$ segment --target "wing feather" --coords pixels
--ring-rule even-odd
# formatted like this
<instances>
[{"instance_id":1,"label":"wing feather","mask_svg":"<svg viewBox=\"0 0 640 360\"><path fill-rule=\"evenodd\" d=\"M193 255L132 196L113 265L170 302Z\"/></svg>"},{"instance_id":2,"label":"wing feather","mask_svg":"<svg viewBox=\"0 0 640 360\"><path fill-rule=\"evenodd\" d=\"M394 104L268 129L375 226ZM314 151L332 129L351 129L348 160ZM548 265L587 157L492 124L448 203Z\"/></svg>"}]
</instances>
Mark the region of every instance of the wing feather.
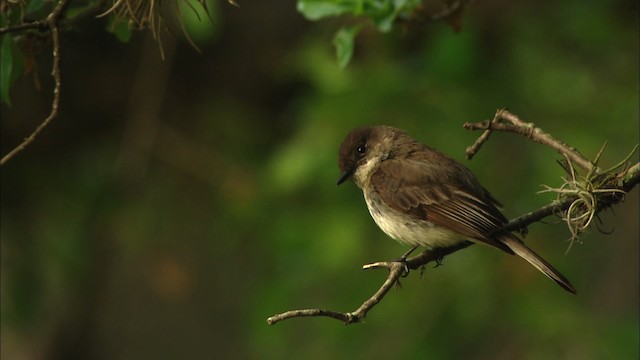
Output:
<instances>
[{"instance_id":1,"label":"wing feather","mask_svg":"<svg viewBox=\"0 0 640 360\"><path fill-rule=\"evenodd\" d=\"M380 164L379 168L371 177L371 183L378 192L382 200L393 209L407 213L419 220L424 220L449 229L471 239L486 243L512 254L512 249L492 236L507 223L507 219L497 208L497 201L483 188L469 171L461 165L453 162L447 166L435 169L432 165L423 161L414 161L403 159L401 165L398 160L388 159ZM457 183L456 179L464 178L466 183ZM451 169L448 174L446 169ZM461 174L456 172L466 172Z\"/></svg>"}]
</instances>

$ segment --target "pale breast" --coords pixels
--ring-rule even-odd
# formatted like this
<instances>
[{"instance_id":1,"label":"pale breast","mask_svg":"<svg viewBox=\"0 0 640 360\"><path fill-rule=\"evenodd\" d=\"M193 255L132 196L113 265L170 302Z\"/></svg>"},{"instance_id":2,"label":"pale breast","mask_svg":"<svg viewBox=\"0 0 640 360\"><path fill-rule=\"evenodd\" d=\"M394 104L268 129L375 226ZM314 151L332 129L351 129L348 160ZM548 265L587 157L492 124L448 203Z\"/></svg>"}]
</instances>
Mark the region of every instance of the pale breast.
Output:
<instances>
[{"instance_id":1,"label":"pale breast","mask_svg":"<svg viewBox=\"0 0 640 360\"><path fill-rule=\"evenodd\" d=\"M450 247L466 240L464 237L457 233L441 226L437 226L425 220L419 220L403 214L389 207L375 194L371 191L363 191L364 195L370 214L379 228L394 240L413 246L418 245L431 249L435 248Z\"/></svg>"}]
</instances>

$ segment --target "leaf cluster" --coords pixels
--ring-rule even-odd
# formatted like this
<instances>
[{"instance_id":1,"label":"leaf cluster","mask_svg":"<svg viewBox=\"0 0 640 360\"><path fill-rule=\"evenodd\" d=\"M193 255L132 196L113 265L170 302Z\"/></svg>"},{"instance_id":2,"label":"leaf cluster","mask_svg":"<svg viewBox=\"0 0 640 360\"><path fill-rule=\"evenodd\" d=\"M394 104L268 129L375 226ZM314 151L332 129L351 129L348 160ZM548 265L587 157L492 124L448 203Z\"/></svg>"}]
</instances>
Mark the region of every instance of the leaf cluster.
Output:
<instances>
[{"instance_id":1,"label":"leaf cluster","mask_svg":"<svg viewBox=\"0 0 640 360\"><path fill-rule=\"evenodd\" d=\"M390 32L398 19L408 19L423 8L422 0L298 0L297 9L306 18L313 21L344 15L350 15L370 20L380 32ZM353 54L354 41L356 36L362 27L360 23L353 25L345 25L337 31L333 41L336 48L336 54L339 65L343 68L348 64Z\"/></svg>"}]
</instances>

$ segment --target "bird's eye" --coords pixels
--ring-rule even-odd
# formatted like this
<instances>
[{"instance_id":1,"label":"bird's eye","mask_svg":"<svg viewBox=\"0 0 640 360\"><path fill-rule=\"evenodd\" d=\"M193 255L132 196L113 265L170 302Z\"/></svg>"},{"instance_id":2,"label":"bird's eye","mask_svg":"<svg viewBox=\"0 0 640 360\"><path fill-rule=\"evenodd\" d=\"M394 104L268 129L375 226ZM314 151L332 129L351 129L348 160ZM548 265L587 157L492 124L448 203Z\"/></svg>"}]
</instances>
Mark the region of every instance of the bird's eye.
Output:
<instances>
[{"instance_id":1,"label":"bird's eye","mask_svg":"<svg viewBox=\"0 0 640 360\"><path fill-rule=\"evenodd\" d=\"M362 154L361 155L365 154L366 150L366 146L365 145L362 145L358 146L357 150L358 154Z\"/></svg>"}]
</instances>

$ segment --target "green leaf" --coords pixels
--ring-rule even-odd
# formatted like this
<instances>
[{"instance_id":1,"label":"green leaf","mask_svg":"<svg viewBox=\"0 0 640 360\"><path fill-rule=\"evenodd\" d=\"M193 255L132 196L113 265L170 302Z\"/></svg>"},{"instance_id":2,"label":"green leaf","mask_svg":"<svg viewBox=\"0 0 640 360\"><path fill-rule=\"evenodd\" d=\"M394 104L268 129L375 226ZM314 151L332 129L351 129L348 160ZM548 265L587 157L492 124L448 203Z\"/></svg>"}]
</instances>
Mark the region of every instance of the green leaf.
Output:
<instances>
[{"instance_id":1,"label":"green leaf","mask_svg":"<svg viewBox=\"0 0 640 360\"><path fill-rule=\"evenodd\" d=\"M193 40L198 43L203 44L211 41L217 34L216 30L220 26L213 26L221 21L218 18L218 11L216 3L212 1L192 1L179 1L179 15L186 37Z\"/></svg>"},{"instance_id":2,"label":"green leaf","mask_svg":"<svg viewBox=\"0 0 640 360\"><path fill-rule=\"evenodd\" d=\"M397 16L395 13L392 13L379 19L373 19L375 20L375 24L378 29L379 30L384 33L391 31L392 28Z\"/></svg>"},{"instance_id":3,"label":"green leaf","mask_svg":"<svg viewBox=\"0 0 640 360\"><path fill-rule=\"evenodd\" d=\"M11 83L11 77L13 68L12 37L8 35L4 35L0 47L0 99L6 103L7 105L11 106L9 91Z\"/></svg>"},{"instance_id":4,"label":"green leaf","mask_svg":"<svg viewBox=\"0 0 640 360\"><path fill-rule=\"evenodd\" d=\"M399 17L415 12L418 7L422 6L422 0L388 0L381 3L369 12L368 16L373 20L377 28L382 32L388 32L392 30L394 24Z\"/></svg>"},{"instance_id":5,"label":"green leaf","mask_svg":"<svg viewBox=\"0 0 640 360\"><path fill-rule=\"evenodd\" d=\"M114 34L118 40L124 43L128 43L132 35L132 30L127 21L120 19L114 17L110 24L108 26L108 31Z\"/></svg>"},{"instance_id":6,"label":"green leaf","mask_svg":"<svg viewBox=\"0 0 640 360\"><path fill-rule=\"evenodd\" d=\"M334 37L333 42L336 49L336 55L339 67L343 69L347 66L351 59L353 54L354 44L355 38L361 27L356 25L356 26L343 27L338 31Z\"/></svg>"},{"instance_id":7,"label":"green leaf","mask_svg":"<svg viewBox=\"0 0 640 360\"><path fill-rule=\"evenodd\" d=\"M357 2L349 1L340 1L318 0L299 0L297 4L297 9L306 18L313 21L328 17L341 15L348 12L356 12Z\"/></svg>"}]
</instances>

